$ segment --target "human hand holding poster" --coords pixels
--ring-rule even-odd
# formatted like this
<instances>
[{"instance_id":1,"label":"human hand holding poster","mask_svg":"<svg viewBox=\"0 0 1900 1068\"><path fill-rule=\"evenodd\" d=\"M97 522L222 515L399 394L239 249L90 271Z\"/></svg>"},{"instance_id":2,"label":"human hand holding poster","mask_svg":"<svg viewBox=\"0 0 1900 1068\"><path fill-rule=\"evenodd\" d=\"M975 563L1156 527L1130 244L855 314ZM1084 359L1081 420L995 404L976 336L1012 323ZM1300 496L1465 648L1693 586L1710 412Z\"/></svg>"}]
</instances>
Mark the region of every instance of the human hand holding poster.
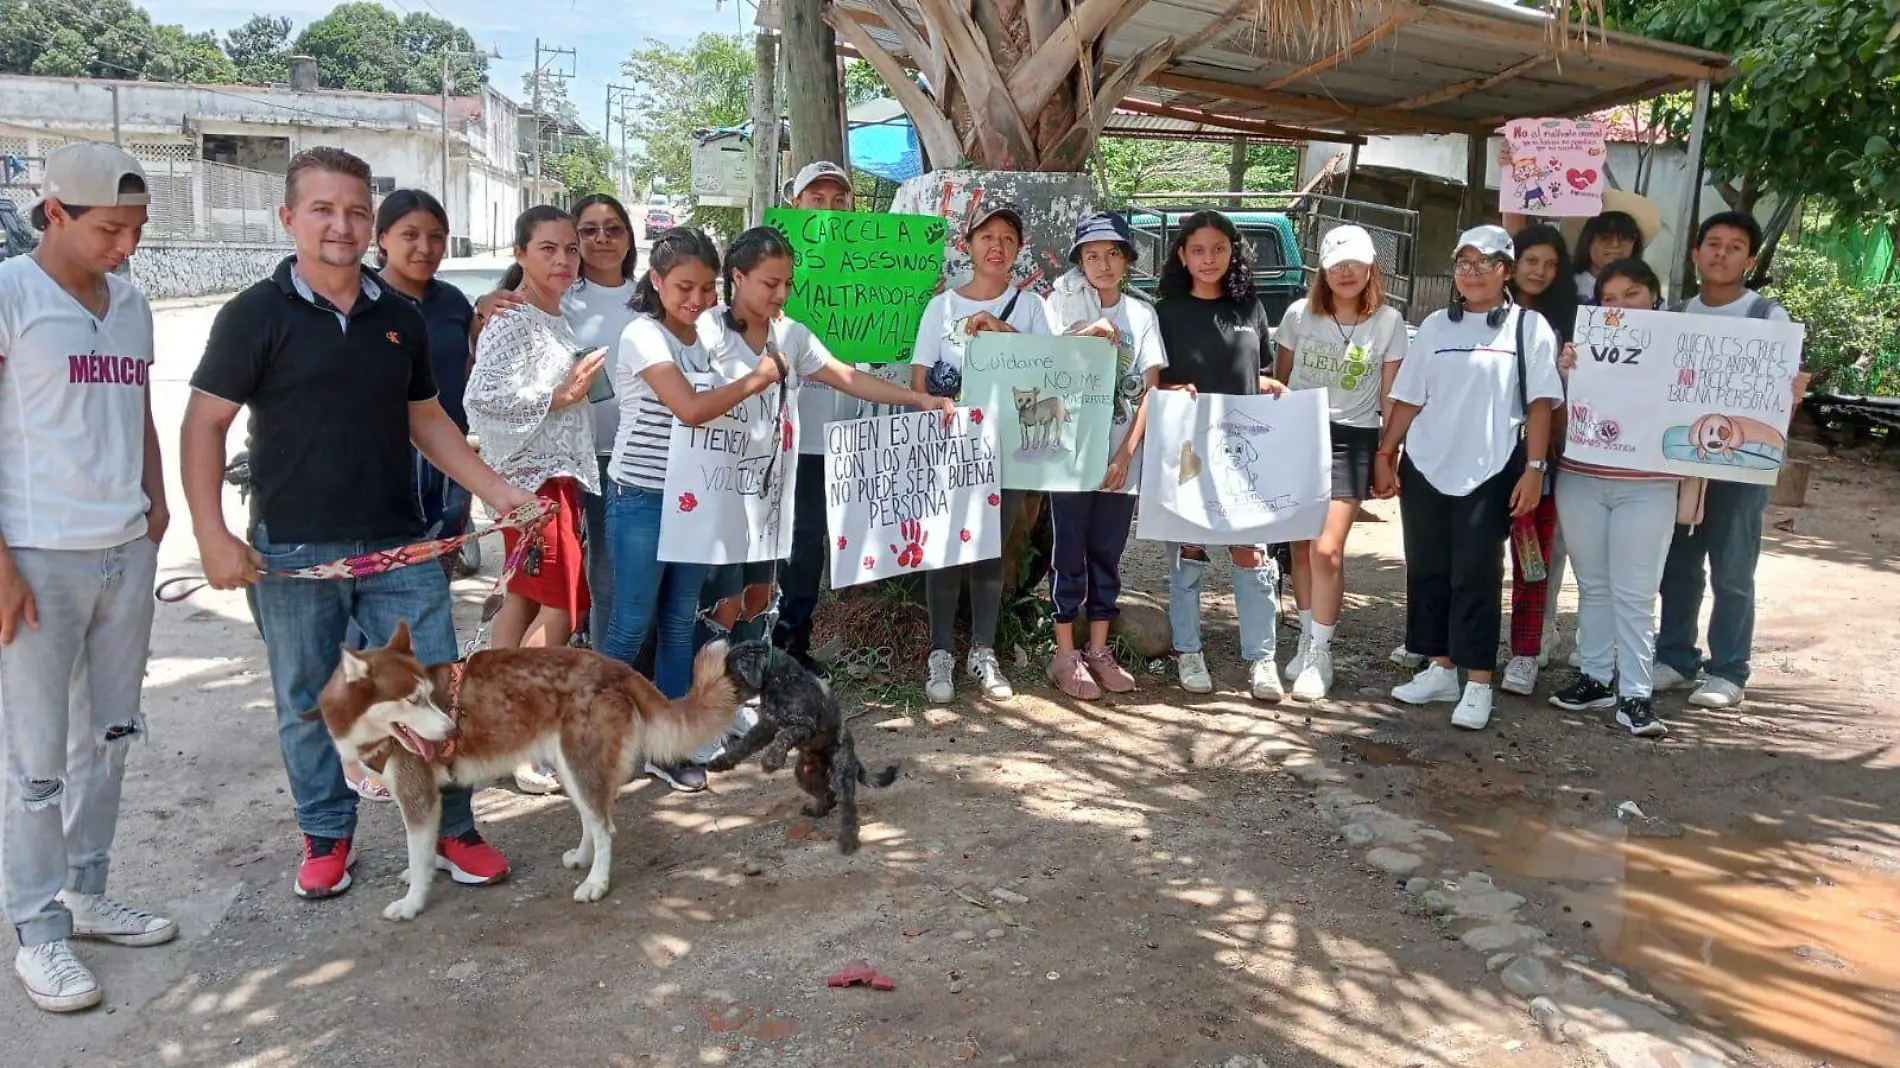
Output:
<instances>
[{"instance_id":1,"label":"human hand holding poster","mask_svg":"<svg viewBox=\"0 0 1900 1068\"><path fill-rule=\"evenodd\" d=\"M1002 458L1003 486L1010 489L1042 491L1092 491L1100 486L1107 467L1116 360L1115 346L1104 338L985 332L976 335L966 349L963 369L965 402L996 423L996 442Z\"/></svg>"},{"instance_id":2,"label":"human hand holding poster","mask_svg":"<svg viewBox=\"0 0 1900 1068\"><path fill-rule=\"evenodd\" d=\"M1595 307L1579 309L1576 332L1576 366L1569 374L1566 456L1577 461L1622 469L1772 485L1783 461L1805 331L1800 324L1767 320Z\"/></svg>"},{"instance_id":3,"label":"human hand holding poster","mask_svg":"<svg viewBox=\"0 0 1900 1068\"><path fill-rule=\"evenodd\" d=\"M1141 539L1200 545L1256 545L1315 539L1322 531L1331 501L1330 436L1325 390L1298 390L1281 397L1212 395L1190 396L1184 392L1165 390L1150 394L1143 481L1137 533Z\"/></svg>"},{"instance_id":4,"label":"human hand holding poster","mask_svg":"<svg viewBox=\"0 0 1900 1068\"><path fill-rule=\"evenodd\" d=\"M1500 212L1560 216L1593 216L1601 213L1605 173L1605 126L1591 119L1518 119L1497 131L1504 137L1508 160L1500 159Z\"/></svg>"},{"instance_id":5,"label":"human hand holding poster","mask_svg":"<svg viewBox=\"0 0 1900 1068\"><path fill-rule=\"evenodd\" d=\"M826 429L826 506L831 545L831 583L834 589L900 574L969 563L998 556L1001 550L1000 484L996 423L977 411L959 408L954 422L946 427L940 412L917 412L829 423Z\"/></svg>"},{"instance_id":6,"label":"human hand holding poster","mask_svg":"<svg viewBox=\"0 0 1900 1068\"><path fill-rule=\"evenodd\" d=\"M744 401L726 414L695 428L675 420L671 435L658 559L669 562L723 564L784 559L790 552L797 460L794 404L779 404L781 385ZM706 381L694 381L695 388L706 388ZM708 376L688 375L689 380L704 380Z\"/></svg>"},{"instance_id":7,"label":"human hand holding poster","mask_svg":"<svg viewBox=\"0 0 1900 1068\"><path fill-rule=\"evenodd\" d=\"M849 363L883 363L910 359L924 308L940 287L946 222L931 216L788 209L768 209L764 222L784 234L794 250L795 269L784 314L808 326L838 360Z\"/></svg>"}]
</instances>

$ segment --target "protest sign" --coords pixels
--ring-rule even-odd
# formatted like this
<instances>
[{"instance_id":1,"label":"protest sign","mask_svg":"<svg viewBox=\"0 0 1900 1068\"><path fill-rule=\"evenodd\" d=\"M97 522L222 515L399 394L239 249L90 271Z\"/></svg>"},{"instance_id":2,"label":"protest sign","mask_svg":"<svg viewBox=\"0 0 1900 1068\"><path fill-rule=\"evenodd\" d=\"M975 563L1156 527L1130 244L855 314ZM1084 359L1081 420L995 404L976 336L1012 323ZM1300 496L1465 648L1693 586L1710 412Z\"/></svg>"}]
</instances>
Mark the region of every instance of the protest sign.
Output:
<instances>
[{"instance_id":1,"label":"protest sign","mask_svg":"<svg viewBox=\"0 0 1900 1068\"><path fill-rule=\"evenodd\" d=\"M996 422L971 409L958 409L955 421L946 427L940 412L916 412L830 423L825 434L826 507L831 546L831 586L838 588L907 573L969 563L998 556L1002 548L1001 491Z\"/></svg>"},{"instance_id":2,"label":"protest sign","mask_svg":"<svg viewBox=\"0 0 1900 1068\"><path fill-rule=\"evenodd\" d=\"M808 326L838 360L849 363L881 363L911 359L923 310L940 285L947 223L930 216L772 208L765 213L765 223L784 234L794 250L795 269L784 314Z\"/></svg>"},{"instance_id":3,"label":"protest sign","mask_svg":"<svg viewBox=\"0 0 1900 1068\"><path fill-rule=\"evenodd\" d=\"M1593 307L1579 309L1575 339L1576 365L1567 379L1569 418L1564 455L1581 462L1622 469L1772 485L1782 464L1805 331L1799 324L1758 319Z\"/></svg>"},{"instance_id":4,"label":"protest sign","mask_svg":"<svg viewBox=\"0 0 1900 1068\"><path fill-rule=\"evenodd\" d=\"M1497 131L1504 137L1510 162L1501 166L1499 186L1501 212L1550 216L1593 216L1601 213L1606 170L1605 125L1590 119L1518 119Z\"/></svg>"},{"instance_id":5,"label":"protest sign","mask_svg":"<svg viewBox=\"0 0 1900 1068\"><path fill-rule=\"evenodd\" d=\"M1115 345L1103 338L984 332L973 337L964 354L964 403L994 420L1005 488L1044 491L1090 491L1098 489L1106 471L1116 367Z\"/></svg>"},{"instance_id":6,"label":"protest sign","mask_svg":"<svg viewBox=\"0 0 1900 1068\"><path fill-rule=\"evenodd\" d=\"M1258 545L1315 539L1322 531L1331 501L1331 446L1325 390L1297 390L1283 397L1210 395L1192 397L1179 391L1157 391L1150 395L1142 492L1137 534L1142 539L1200 545Z\"/></svg>"},{"instance_id":7,"label":"protest sign","mask_svg":"<svg viewBox=\"0 0 1900 1068\"><path fill-rule=\"evenodd\" d=\"M779 404L780 387L775 386L700 427L673 423L657 559L669 562L724 564L784 559L790 552L796 472L796 403ZM710 376L688 375L697 389L712 385Z\"/></svg>"}]
</instances>

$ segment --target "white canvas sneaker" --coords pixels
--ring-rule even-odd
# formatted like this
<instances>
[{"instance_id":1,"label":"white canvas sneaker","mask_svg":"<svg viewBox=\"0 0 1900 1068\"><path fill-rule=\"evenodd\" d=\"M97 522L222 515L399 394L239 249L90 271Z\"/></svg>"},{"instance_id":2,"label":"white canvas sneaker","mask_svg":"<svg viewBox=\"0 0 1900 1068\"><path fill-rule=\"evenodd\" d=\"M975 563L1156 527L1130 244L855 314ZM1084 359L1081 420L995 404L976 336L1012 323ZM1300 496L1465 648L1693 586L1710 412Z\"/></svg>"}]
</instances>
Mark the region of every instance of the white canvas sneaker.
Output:
<instances>
[{"instance_id":1,"label":"white canvas sneaker","mask_svg":"<svg viewBox=\"0 0 1900 1068\"><path fill-rule=\"evenodd\" d=\"M102 999L102 992L94 975L73 955L68 941L61 940L18 949L14 969L25 986L30 999L42 1010L59 1013L80 1011L98 1005Z\"/></svg>"},{"instance_id":2,"label":"white canvas sneaker","mask_svg":"<svg viewBox=\"0 0 1900 1068\"><path fill-rule=\"evenodd\" d=\"M940 704L951 702L955 698L954 673L954 654L947 651L937 650L930 653L927 664L927 677L925 685L925 693L928 700Z\"/></svg>"},{"instance_id":3,"label":"white canvas sneaker","mask_svg":"<svg viewBox=\"0 0 1900 1068\"><path fill-rule=\"evenodd\" d=\"M128 947L144 947L162 944L176 937L178 929L174 921L133 908L101 895L88 895L62 891L57 897L72 914L74 923L73 938L101 940Z\"/></svg>"},{"instance_id":4,"label":"white canvas sneaker","mask_svg":"<svg viewBox=\"0 0 1900 1068\"><path fill-rule=\"evenodd\" d=\"M1467 683L1462 696L1451 716L1451 725L1468 730L1482 730L1487 726L1491 716L1494 694L1491 686L1477 683Z\"/></svg>"},{"instance_id":5,"label":"white canvas sneaker","mask_svg":"<svg viewBox=\"0 0 1900 1068\"><path fill-rule=\"evenodd\" d=\"M1713 709L1725 709L1737 707L1743 703L1746 697L1745 690L1728 680L1714 676L1707 676L1701 685L1688 699L1689 703L1698 707Z\"/></svg>"},{"instance_id":6,"label":"white canvas sneaker","mask_svg":"<svg viewBox=\"0 0 1900 1068\"><path fill-rule=\"evenodd\" d=\"M1461 700L1457 669L1428 663L1426 667L1416 675L1412 681L1395 687L1391 692L1394 698L1407 704L1422 705L1438 702L1456 702Z\"/></svg>"},{"instance_id":7,"label":"white canvas sneaker","mask_svg":"<svg viewBox=\"0 0 1900 1068\"><path fill-rule=\"evenodd\" d=\"M1213 683L1202 652L1177 654L1177 672L1181 685L1187 692L1202 694L1213 692Z\"/></svg>"},{"instance_id":8,"label":"white canvas sneaker","mask_svg":"<svg viewBox=\"0 0 1900 1068\"><path fill-rule=\"evenodd\" d=\"M1539 674L1539 660L1528 657L1513 657L1507 665L1501 687L1507 692L1525 696L1531 695L1535 689Z\"/></svg>"},{"instance_id":9,"label":"white canvas sneaker","mask_svg":"<svg viewBox=\"0 0 1900 1068\"><path fill-rule=\"evenodd\" d=\"M1270 656L1254 662L1251 666L1251 694L1255 699L1271 703L1279 703L1285 696L1285 689L1278 669Z\"/></svg>"},{"instance_id":10,"label":"white canvas sneaker","mask_svg":"<svg viewBox=\"0 0 1900 1068\"><path fill-rule=\"evenodd\" d=\"M1311 635L1302 634L1298 642L1295 654L1285 669L1285 678L1290 683L1295 681L1303 673L1306 661L1313 643Z\"/></svg>"},{"instance_id":11,"label":"white canvas sneaker","mask_svg":"<svg viewBox=\"0 0 1900 1068\"><path fill-rule=\"evenodd\" d=\"M1006 699L1014 696L1013 688L1003 673L993 650L986 647L973 647L968 654L966 670L984 696L994 699Z\"/></svg>"},{"instance_id":12,"label":"white canvas sneaker","mask_svg":"<svg viewBox=\"0 0 1900 1068\"><path fill-rule=\"evenodd\" d=\"M1655 693L1669 692L1690 688L1694 683L1693 677L1686 677L1669 665L1657 661L1653 666L1653 677L1652 688Z\"/></svg>"},{"instance_id":13,"label":"white canvas sneaker","mask_svg":"<svg viewBox=\"0 0 1900 1068\"><path fill-rule=\"evenodd\" d=\"M1304 702L1314 702L1326 699L1333 681L1333 664L1329 647L1316 647L1309 651L1303 669L1295 680L1291 692L1294 699Z\"/></svg>"}]
</instances>

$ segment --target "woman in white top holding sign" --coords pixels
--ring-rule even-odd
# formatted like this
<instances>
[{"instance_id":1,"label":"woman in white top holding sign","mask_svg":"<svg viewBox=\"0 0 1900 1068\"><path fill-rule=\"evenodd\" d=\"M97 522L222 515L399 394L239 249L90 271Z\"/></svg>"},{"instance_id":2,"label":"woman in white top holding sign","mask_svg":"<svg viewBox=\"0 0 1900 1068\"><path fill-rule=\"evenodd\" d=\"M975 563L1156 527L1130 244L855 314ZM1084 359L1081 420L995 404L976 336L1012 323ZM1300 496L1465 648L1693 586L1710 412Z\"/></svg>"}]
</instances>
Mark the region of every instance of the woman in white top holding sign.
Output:
<instances>
[{"instance_id":1,"label":"woman in white top holding sign","mask_svg":"<svg viewBox=\"0 0 1900 1068\"><path fill-rule=\"evenodd\" d=\"M1347 225L1329 230L1320 248L1320 269L1309 297L1290 306L1276 331L1276 376L1291 389L1322 388L1328 392L1332 463L1332 502L1320 538L1292 545L1293 580L1301 625L1298 649L1286 672L1295 700L1316 701L1325 698L1333 680L1331 644L1342 611L1344 588L1344 546L1362 500L1370 496L1372 467L1390 386L1406 353L1407 325L1397 310L1385 303L1372 236L1361 227Z\"/></svg>"},{"instance_id":2,"label":"woman in white top holding sign","mask_svg":"<svg viewBox=\"0 0 1900 1068\"><path fill-rule=\"evenodd\" d=\"M1148 393L1158 386L1161 369L1166 365L1156 312L1144 299L1121 288L1136 254L1127 222L1111 212L1095 212L1078 221L1069 258L1076 267L1057 279L1046 303L1049 320L1066 334L1103 337L1116 344L1117 360L1111 428L1111 456L1099 491L1050 493L1052 600L1057 651L1049 667L1050 676L1067 695L1084 700L1096 699L1103 690L1120 693L1135 690L1135 679L1117 663L1108 643L1110 623L1118 615L1119 565L1129 533L1140 488L1139 451L1145 432ZM1088 625L1086 653L1076 650L1073 624L1084 614Z\"/></svg>"},{"instance_id":3,"label":"woman in white top holding sign","mask_svg":"<svg viewBox=\"0 0 1900 1068\"><path fill-rule=\"evenodd\" d=\"M972 261L973 278L963 286L936 294L923 311L912 361L912 388L935 396L955 399L961 396L964 349L975 334L990 331L1050 334L1043 303L1035 294L1023 292L1012 283L1012 268L1024 245L1024 222L1018 209L1002 202L975 207L969 216L963 239ZM933 644L927 667L926 698L938 704L954 699L955 616L965 577L970 579L972 635L966 668L985 696L1000 700L1014 695L992 649L1003 589L1003 563L999 558L925 572L925 588ZM1005 546L1022 498L1021 491L1003 490L997 520L1002 526L999 539Z\"/></svg>"},{"instance_id":4,"label":"woman in white top holding sign","mask_svg":"<svg viewBox=\"0 0 1900 1068\"><path fill-rule=\"evenodd\" d=\"M1456 702L1452 725L1477 731L1489 723L1500 633L1503 556L1512 518L1533 512L1541 498L1553 404L1563 401L1555 335L1547 321L1512 304L1504 290L1514 264L1511 238L1500 226L1480 226L1461 234L1452 264L1457 294L1450 309L1436 312L1421 325L1390 392L1393 407L1374 460L1373 492L1381 498L1401 495L1407 580L1407 647L1431 661L1413 681L1393 689L1394 698L1409 703ZM1461 696L1458 668L1469 674Z\"/></svg>"}]
</instances>

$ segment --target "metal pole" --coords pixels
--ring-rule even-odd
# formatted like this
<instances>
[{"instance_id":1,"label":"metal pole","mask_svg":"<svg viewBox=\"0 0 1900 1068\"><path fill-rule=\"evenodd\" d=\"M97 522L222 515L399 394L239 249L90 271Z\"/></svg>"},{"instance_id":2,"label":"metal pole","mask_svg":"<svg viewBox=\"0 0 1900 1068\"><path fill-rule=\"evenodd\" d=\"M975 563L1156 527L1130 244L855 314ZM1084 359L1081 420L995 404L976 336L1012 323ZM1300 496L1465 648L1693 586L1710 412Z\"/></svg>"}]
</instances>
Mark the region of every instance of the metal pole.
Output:
<instances>
[{"instance_id":1,"label":"metal pole","mask_svg":"<svg viewBox=\"0 0 1900 1068\"><path fill-rule=\"evenodd\" d=\"M1671 299L1679 301L1687 298L1686 282L1694 277L1691 268L1694 235L1700 221L1699 201L1704 169L1705 138L1711 98L1711 82L1704 80L1697 83L1688 147L1687 185L1680 210L1678 233L1680 247L1669 268L1669 287Z\"/></svg>"},{"instance_id":2,"label":"metal pole","mask_svg":"<svg viewBox=\"0 0 1900 1068\"><path fill-rule=\"evenodd\" d=\"M1356 140L1350 147L1346 171L1340 194L1341 200L1350 199L1351 187L1356 171L1360 150L1360 145Z\"/></svg>"},{"instance_id":3,"label":"metal pole","mask_svg":"<svg viewBox=\"0 0 1900 1068\"><path fill-rule=\"evenodd\" d=\"M753 166L747 214L748 226L757 226L762 223L764 212L776 202L776 170L780 131L775 93L776 40L762 28L755 36L755 64L752 77L750 111L753 134Z\"/></svg>"},{"instance_id":4,"label":"metal pole","mask_svg":"<svg viewBox=\"0 0 1900 1068\"><path fill-rule=\"evenodd\" d=\"M122 147L121 128L121 113L120 86L115 83L110 87L112 103L113 142L115 147Z\"/></svg>"},{"instance_id":5,"label":"metal pole","mask_svg":"<svg viewBox=\"0 0 1900 1068\"><path fill-rule=\"evenodd\" d=\"M541 105L541 57L542 46L539 38L536 38L534 46L534 63L532 77L532 92L533 134L531 147L532 155L531 171L533 182L533 199L539 204L541 197L541 140L542 128Z\"/></svg>"},{"instance_id":6,"label":"metal pole","mask_svg":"<svg viewBox=\"0 0 1900 1068\"><path fill-rule=\"evenodd\" d=\"M440 108L441 138L441 196L444 203L450 200L449 130L449 87L451 54L447 51L442 54Z\"/></svg>"}]
</instances>

